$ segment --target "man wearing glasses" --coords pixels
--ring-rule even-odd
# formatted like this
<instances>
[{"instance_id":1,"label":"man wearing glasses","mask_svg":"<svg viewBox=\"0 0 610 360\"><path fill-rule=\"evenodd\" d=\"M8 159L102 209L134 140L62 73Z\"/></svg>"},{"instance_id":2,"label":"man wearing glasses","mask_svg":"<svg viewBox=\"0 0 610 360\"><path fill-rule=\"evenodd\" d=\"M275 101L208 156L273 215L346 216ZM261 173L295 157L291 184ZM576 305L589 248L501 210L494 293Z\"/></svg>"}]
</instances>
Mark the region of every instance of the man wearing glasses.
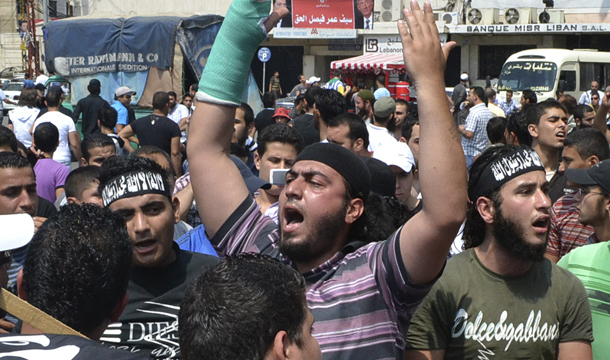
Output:
<instances>
[{"instance_id":1,"label":"man wearing glasses","mask_svg":"<svg viewBox=\"0 0 610 360\"><path fill-rule=\"evenodd\" d=\"M573 250L559 261L558 265L569 270L580 279L587 291L592 312L593 330L596 339L601 339L592 343L593 359L603 359L610 350L610 343L604 341L610 333L610 312L607 307L607 300L610 295L610 279L607 275L610 270L610 246L608 242L610 235L610 160L605 160L587 170L577 169L570 169L566 171L566 177L571 181L581 186L575 195L579 201L578 210L580 223L593 226L595 232L586 243L592 244Z\"/></svg>"}]
</instances>

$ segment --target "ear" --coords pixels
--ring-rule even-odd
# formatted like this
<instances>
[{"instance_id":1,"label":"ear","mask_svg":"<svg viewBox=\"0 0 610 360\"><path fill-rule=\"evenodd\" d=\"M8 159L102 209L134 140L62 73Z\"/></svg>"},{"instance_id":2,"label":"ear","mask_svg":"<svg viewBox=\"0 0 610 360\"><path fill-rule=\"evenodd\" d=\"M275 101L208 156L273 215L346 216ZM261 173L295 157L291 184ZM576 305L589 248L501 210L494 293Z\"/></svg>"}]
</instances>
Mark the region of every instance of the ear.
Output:
<instances>
[{"instance_id":1,"label":"ear","mask_svg":"<svg viewBox=\"0 0 610 360\"><path fill-rule=\"evenodd\" d=\"M256 168L256 169L260 171L260 156L257 149L257 151L254 151L254 160Z\"/></svg>"},{"instance_id":2,"label":"ear","mask_svg":"<svg viewBox=\"0 0 610 360\"><path fill-rule=\"evenodd\" d=\"M495 212L495 210L490 199L485 197L480 197L477 199L476 206L478 211L485 223L489 224L493 224L493 219Z\"/></svg>"},{"instance_id":3,"label":"ear","mask_svg":"<svg viewBox=\"0 0 610 360\"><path fill-rule=\"evenodd\" d=\"M591 155L593 156L588 157L585 161L588 166L591 167L595 165L600 162L599 158L595 155Z\"/></svg>"},{"instance_id":4,"label":"ear","mask_svg":"<svg viewBox=\"0 0 610 360\"><path fill-rule=\"evenodd\" d=\"M574 118L576 125L579 126L581 125L581 119L577 118Z\"/></svg>"},{"instance_id":5,"label":"ear","mask_svg":"<svg viewBox=\"0 0 610 360\"><path fill-rule=\"evenodd\" d=\"M77 198L73 197L67 197L66 200L68 204L79 204L81 203Z\"/></svg>"},{"instance_id":6,"label":"ear","mask_svg":"<svg viewBox=\"0 0 610 360\"><path fill-rule=\"evenodd\" d=\"M283 360L287 358L287 354L289 350L290 344L289 338L286 332L282 330L277 333L272 344L272 348L268 350L267 355L264 359Z\"/></svg>"},{"instance_id":7,"label":"ear","mask_svg":"<svg viewBox=\"0 0 610 360\"><path fill-rule=\"evenodd\" d=\"M98 118L97 123L98 128L101 128L101 123L99 119Z\"/></svg>"},{"instance_id":8,"label":"ear","mask_svg":"<svg viewBox=\"0 0 610 360\"><path fill-rule=\"evenodd\" d=\"M119 302L112 310L109 319L112 322L117 322L119 319L124 310L127 305L129 300L129 296L127 291L126 291Z\"/></svg>"},{"instance_id":9,"label":"ear","mask_svg":"<svg viewBox=\"0 0 610 360\"><path fill-rule=\"evenodd\" d=\"M534 124L529 124L528 127L528 131L533 138L537 138L538 137L537 126Z\"/></svg>"},{"instance_id":10,"label":"ear","mask_svg":"<svg viewBox=\"0 0 610 360\"><path fill-rule=\"evenodd\" d=\"M399 142L406 143L407 143L407 142L406 138L401 136L400 140L399 141Z\"/></svg>"},{"instance_id":11,"label":"ear","mask_svg":"<svg viewBox=\"0 0 610 360\"><path fill-rule=\"evenodd\" d=\"M347 209L345 217L345 221L348 225L353 223L363 214L364 210L364 201L359 198L355 198L350 201L350 202Z\"/></svg>"},{"instance_id":12,"label":"ear","mask_svg":"<svg viewBox=\"0 0 610 360\"><path fill-rule=\"evenodd\" d=\"M363 140L362 138L358 138L354 143L353 147L356 152L362 151L361 150L363 147Z\"/></svg>"},{"instance_id":13,"label":"ear","mask_svg":"<svg viewBox=\"0 0 610 360\"><path fill-rule=\"evenodd\" d=\"M22 300L27 301L27 297L22 285L23 285L23 269L20 269L17 275L17 283L18 295Z\"/></svg>"},{"instance_id":14,"label":"ear","mask_svg":"<svg viewBox=\"0 0 610 360\"><path fill-rule=\"evenodd\" d=\"M172 198L172 207L174 214L174 224L177 224L180 220L180 201L178 197L174 196Z\"/></svg>"},{"instance_id":15,"label":"ear","mask_svg":"<svg viewBox=\"0 0 610 360\"><path fill-rule=\"evenodd\" d=\"M250 133L254 127L255 126L254 122L251 122L251 123L247 125L247 132Z\"/></svg>"},{"instance_id":16,"label":"ear","mask_svg":"<svg viewBox=\"0 0 610 360\"><path fill-rule=\"evenodd\" d=\"M85 158L81 157L79 163L80 161L80 167L83 167L88 165L87 160L86 162Z\"/></svg>"}]
</instances>

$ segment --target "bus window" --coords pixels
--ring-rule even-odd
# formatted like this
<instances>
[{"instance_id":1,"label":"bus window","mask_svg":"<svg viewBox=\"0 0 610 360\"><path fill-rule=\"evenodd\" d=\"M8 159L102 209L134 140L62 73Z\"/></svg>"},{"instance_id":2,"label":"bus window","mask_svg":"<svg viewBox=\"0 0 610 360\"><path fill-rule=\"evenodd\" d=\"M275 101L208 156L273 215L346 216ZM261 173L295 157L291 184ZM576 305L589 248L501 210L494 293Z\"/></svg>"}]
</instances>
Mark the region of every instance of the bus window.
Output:
<instances>
[{"instance_id":1,"label":"bus window","mask_svg":"<svg viewBox=\"0 0 610 360\"><path fill-rule=\"evenodd\" d=\"M557 66L554 62L542 61L517 61L513 62L507 62L503 67L498 82L498 90L503 91L507 90L520 91L528 89L539 92L546 92L554 90L557 70Z\"/></svg>"},{"instance_id":2,"label":"bus window","mask_svg":"<svg viewBox=\"0 0 610 360\"><path fill-rule=\"evenodd\" d=\"M564 91L576 91L576 71L565 71L565 70L560 72L559 82L564 81L565 86L563 90Z\"/></svg>"},{"instance_id":3,"label":"bus window","mask_svg":"<svg viewBox=\"0 0 610 360\"><path fill-rule=\"evenodd\" d=\"M581 62L580 67L580 91L586 91L590 89L590 85L592 81L597 81L599 84L605 77L604 64L598 63L589 63ZM603 87L603 83L599 85Z\"/></svg>"}]
</instances>

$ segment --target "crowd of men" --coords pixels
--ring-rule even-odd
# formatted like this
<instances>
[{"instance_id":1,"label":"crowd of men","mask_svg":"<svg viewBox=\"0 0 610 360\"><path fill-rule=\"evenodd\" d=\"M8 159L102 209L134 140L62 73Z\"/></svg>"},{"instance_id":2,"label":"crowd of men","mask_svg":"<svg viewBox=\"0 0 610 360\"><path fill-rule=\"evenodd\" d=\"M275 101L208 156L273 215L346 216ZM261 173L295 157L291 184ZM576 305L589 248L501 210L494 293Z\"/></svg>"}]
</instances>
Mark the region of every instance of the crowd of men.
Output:
<instances>
[{"instance_id":1,"label":"crowd of men","mask_svg":"<svg viewBox=\"0 0 610 360\"><path fill-rule=\"evenodd\" d=\"M341 70L322 88L317 77L299 76L294 114L275 106L276 97L283 92L278 79L262 97L264 108L257 115L241 98L251 58L267 32L272 29L289 10L280 6L269 15L271 3L234 0L219 32L199 84L187 95L158 91L152 97L153 114L136 119L130 104L135 91L119 86L112 105L98 95L103 84L95 78L88 83L89 96L79 100L71 116L61 108L62 88L50 86L38 101L36 88L26 87L7 127L0 126L0 226L9 229L0 236L0 285L34 307L61 323L53 328L45 321L21 319L10 305L0 327L1 356L78 359L459 359L486 358L603 359L607 351L610 247L610 158L606 117L610 109L610 90L602 97L594 87L581 105L566 97L537 102L536 93L524 91L519 105L509 92L499 101L493 89L471 86L465 72L450 99L444 89L444 73L447 57L455 42L440 45L431 6L412 4L398 24L407 72L418 91L417 106L391 96L380 78L373 89L349 86ZM74 124L82 117L82 139Z\"/></svg>"}]
</instances>

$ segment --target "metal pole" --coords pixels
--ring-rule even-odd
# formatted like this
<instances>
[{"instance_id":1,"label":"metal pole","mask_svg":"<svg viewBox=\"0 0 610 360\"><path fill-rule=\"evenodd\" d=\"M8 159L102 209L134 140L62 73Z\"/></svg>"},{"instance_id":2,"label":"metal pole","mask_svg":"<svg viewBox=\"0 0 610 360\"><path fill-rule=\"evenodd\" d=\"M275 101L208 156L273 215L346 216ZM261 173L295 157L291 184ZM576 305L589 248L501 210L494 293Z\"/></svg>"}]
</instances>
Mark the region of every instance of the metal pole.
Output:
<instances>
[{"instance_id":1,"label":"metal pole","mask_svg":"<svg viewBox=\"0 0 610 360\"><path fill-rule=\"evenodd\" d=\"M50 0L43 0L43 22L45 27L47 26L49 19L48 20L49 10L49 5L48 1Z\"/></svg>"},{"instance_id":2,"label":"metal pole","mask_svg":"<svg viewBox=\"0 0 610 360\"><path fill-rule=\"evenodd\" d=\"M263 80L262 85L263 83L262 92L263 94L266 93L265 87L266 75L266 62L263 62Z\"/></svg>"}]
</instances>

